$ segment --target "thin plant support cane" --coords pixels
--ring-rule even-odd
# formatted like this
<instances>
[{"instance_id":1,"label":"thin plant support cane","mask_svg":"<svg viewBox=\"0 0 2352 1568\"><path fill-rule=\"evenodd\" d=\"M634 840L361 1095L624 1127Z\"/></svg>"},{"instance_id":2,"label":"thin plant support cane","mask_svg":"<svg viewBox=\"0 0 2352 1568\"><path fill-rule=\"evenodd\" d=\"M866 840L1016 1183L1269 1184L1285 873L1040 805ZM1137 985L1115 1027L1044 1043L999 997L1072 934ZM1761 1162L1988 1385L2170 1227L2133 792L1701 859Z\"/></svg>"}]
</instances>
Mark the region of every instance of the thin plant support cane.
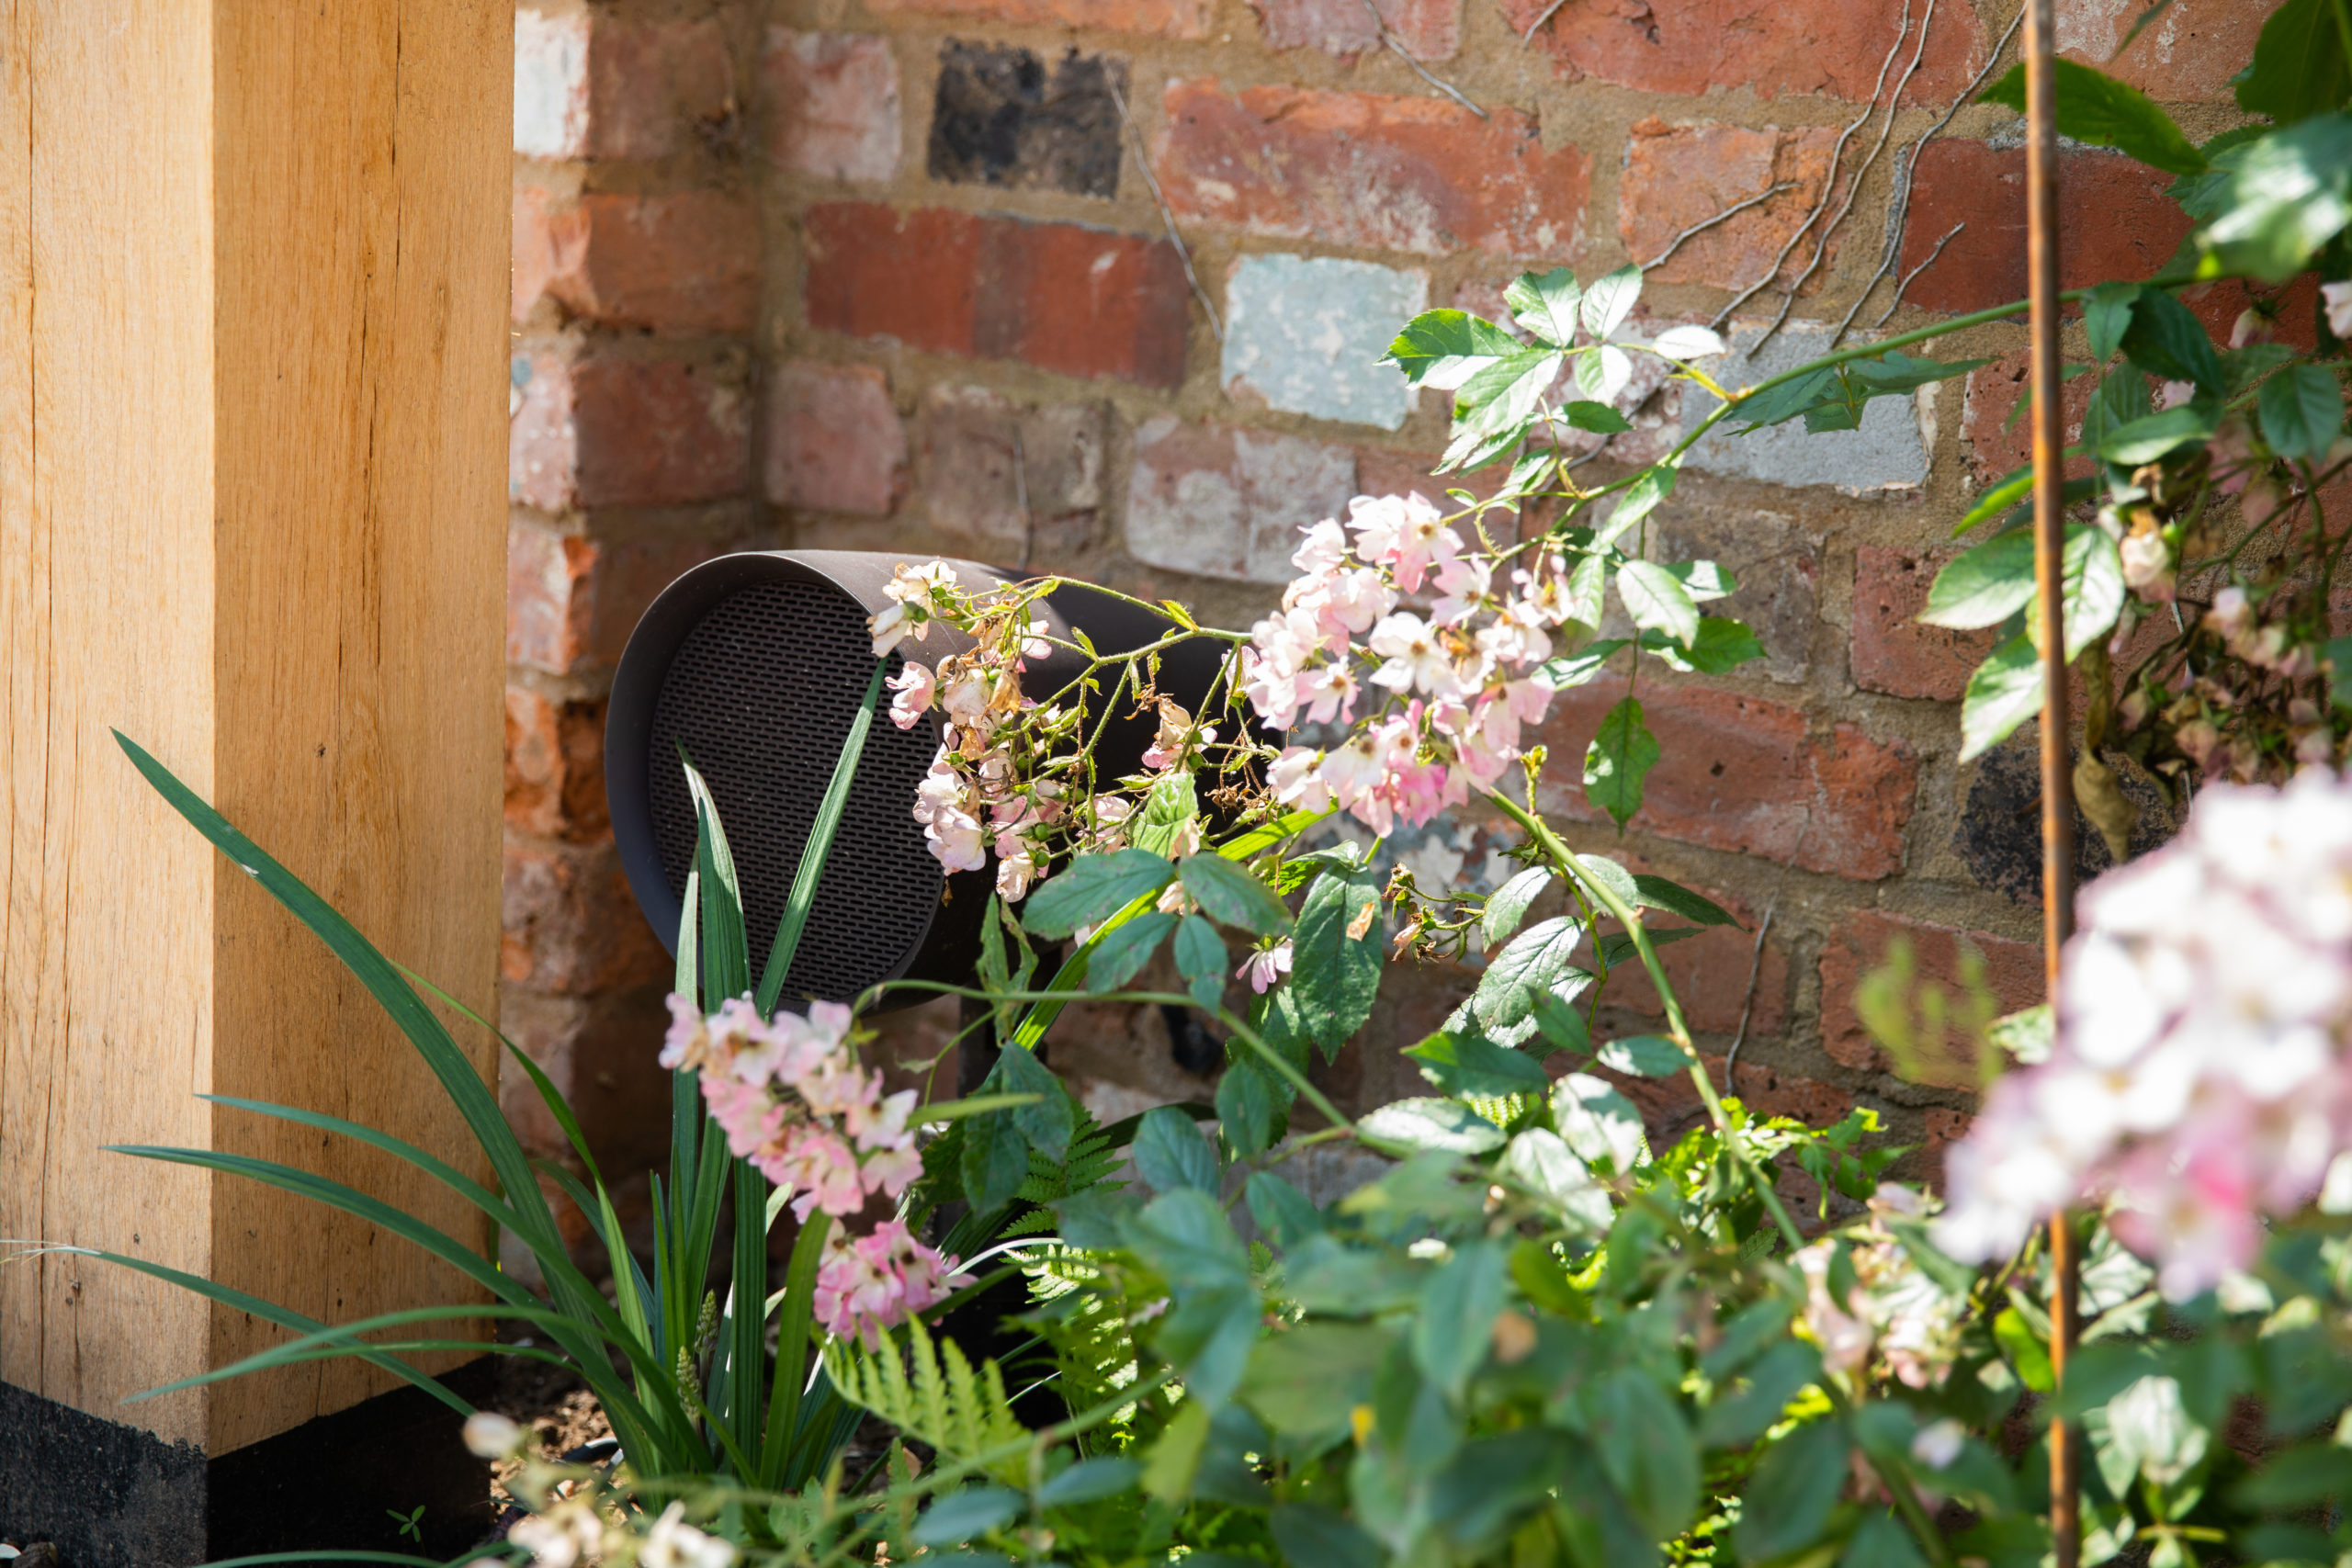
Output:
<instances>
[{"instance_id":1,"label":"thin plant support cane","mask_svg":"<svg viewBox=\"0 0 2352 1568\"><path fill-rule=\"evenodd\" d=\"M2030 0L2024 51L2028 116L2029 271L2036 607L2044 701L2040 722L2045 976L2047 999L2056 1007L2063 949L2073 927L2074 807L2067 708L2066 648L2064 631L2064 491L2060 310L2054 0ZM2080 1534L2076 1423L2059 1417L2050 1425L2051 1530L2056 1568L2078 1568ZM2061 1210L2048 1225L2052 1278L2050 1357L2058 1389L2063 1390L2076 1332L2078 1260L2070 1218Z\"/></svg>"}]
</instances>

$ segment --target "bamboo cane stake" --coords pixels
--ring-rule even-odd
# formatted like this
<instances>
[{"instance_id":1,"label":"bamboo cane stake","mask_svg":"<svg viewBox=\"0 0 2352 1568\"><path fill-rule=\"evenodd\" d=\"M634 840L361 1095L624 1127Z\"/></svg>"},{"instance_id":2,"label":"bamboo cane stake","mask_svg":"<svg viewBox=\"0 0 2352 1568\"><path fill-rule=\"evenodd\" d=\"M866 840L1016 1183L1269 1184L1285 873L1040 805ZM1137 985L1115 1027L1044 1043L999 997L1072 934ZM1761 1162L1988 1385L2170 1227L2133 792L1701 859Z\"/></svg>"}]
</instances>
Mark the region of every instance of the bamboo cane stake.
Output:
<instances>
[{"instance_id":1,"label":"bamboo cane stake","mask_svg":"<svg viewBox=\"0 0 2352 1568\"><path fill-rule=\"evenodd\" d=\"M2029 243L2037 608L2044 697L2040 727L2045 971L2048 999L2057 1002L2062 949L2073 925L2073 807L2064 616L2064 552L2062 382L2053 0L2026 0L2030 10L2024 52L2027 83ZM2078 1439L2071 1421L2053 1420L2051 1427L2051 1523L2056 1568L2078 1568L2080 1539L2077 1473ZM2053 1276L2051 1355L2054 1379L2063 1389L2075 1334L2078 1263L2071 1227L2063 1211L2051 1219L2049 1233Z\"/></svg>"}]
</instances>

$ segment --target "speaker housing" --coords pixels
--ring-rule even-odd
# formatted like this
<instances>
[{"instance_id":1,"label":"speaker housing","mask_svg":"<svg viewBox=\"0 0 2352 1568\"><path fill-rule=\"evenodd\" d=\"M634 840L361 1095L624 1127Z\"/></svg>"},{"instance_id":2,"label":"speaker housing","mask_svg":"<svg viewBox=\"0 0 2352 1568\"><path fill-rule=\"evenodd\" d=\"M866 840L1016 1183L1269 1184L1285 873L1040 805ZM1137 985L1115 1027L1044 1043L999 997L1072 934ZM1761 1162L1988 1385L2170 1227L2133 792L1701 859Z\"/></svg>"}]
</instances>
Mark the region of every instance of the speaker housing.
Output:
<instances>
[{"instance_id":1,"label":"speaker housing","mask_svg":"<svg viewBox=\"0 0 2352 1568\"><path fill-rule=\"evenodd\" d=\"M673 951L696 829L678 756L682 744L710 788L736 864L754 968L771 942L811 825L874 665L866 618L888 606L887 585L907 557L896 553L808 550L734 553L691 568L657 596L632 633L616 674L607 718L605 773L615 842L636 899L665 945ZM891 723L884 692L813 907L782 993L794 1008L806 997L846 1002L876 982L910 978L963 984L973 972L993 870L945 874L911 815L916 787L936 752L945 720L935 708L910 731ZM1031 611L1040 632L1067 644L1080 628L1101 653L1130 652L1162 637L1168 623L1136 605L1082 584L1066 584ZM1101 692L1089 698L1087 729L1103 727L1096 747L1099 778L1135 773L1156 731L1156 718ZM1162 654L1159 690L1193 711L1209 696L1224 657L1220 645L1201 638ZM1058 648L1023 670L1023 692L1040 701L1066 689L1085 665L1075 649ZM934 621L922 643L904 642L887 661L894 677L910 656L929 665L972 649L971 639ZM978 562L949 560L960 585L973 592L1008 582L1011 574ZM898 991L881 1008L915 1004L922 994Z\"/></svg>"}]
</instances>

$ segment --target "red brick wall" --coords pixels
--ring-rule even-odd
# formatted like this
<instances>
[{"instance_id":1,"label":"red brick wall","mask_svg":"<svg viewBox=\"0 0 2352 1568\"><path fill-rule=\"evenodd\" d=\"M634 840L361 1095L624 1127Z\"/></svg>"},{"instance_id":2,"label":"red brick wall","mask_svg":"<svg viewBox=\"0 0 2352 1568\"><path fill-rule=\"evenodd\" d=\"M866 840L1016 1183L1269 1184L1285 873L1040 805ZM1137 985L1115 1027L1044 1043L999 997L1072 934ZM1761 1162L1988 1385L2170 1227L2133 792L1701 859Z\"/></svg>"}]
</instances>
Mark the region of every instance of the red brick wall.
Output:
<instances>
[{"instance_id":1,"label":"red brick wall","mask_svg":"<svg viewBox=\"0 0 2352 1568\"><path fill-rule=\"evenodd\" d=\"M677 570L724 548L780 544L984 555L1092 577L1244 625L1277 598L1295 526L1422 472L1444 441L1443 412L1368 363L1403 315L1428 301L1495 310L1500 284L1526 263L1569 263L1586 276L1655 255L1682 229L1778 183L1791 187L1681 247L1644 301L1656 316L1704 319L1763 274L1828 181L1832 144L1867 99L1905 9L1899 0L1378 0L1392 37L1479 107L1443 96L1385 45L1366 0L639 0L605 7L538 0L518 12L506 1015L616 1148L659 1142L660 1106L650 1064L664 964L620 884L603 815L598 748L604 691L635 615ZM1724 1053L1747 1012L1741 1091L1808 1114L1874 1103L1917 1140L1948 1141L1965 1099L1892 1078L1854 1022L1850 987L1899 930L1935 972L1971 931L2008 1001L2030 1000L2035 917L2017 766L1956 767L1956 696L1982 644L1910 622L1972 492L2015 464L2019 326L1939 340L1928 352L1999 362L1931 393L1871 446L1786 446L1690 470L1662 519L1665 549L1725 560L1770 657L1726 679L1642 675L1665 757L1629 836L1595 824L1567 781L1605 699L1578 693L1550 721L1555 806L1581 840L1718 893L1769 936L1720 932L1669 951L1709 1051ZM1896 328L1998 301L2022 288L2022 188L2014 116L1973 105L1918 158L1901 267L1967 225L1913 286ZM1790 344L1817 353L1884 248L1897 156L1960 93L2009 23L2009 0L1941 0L1889 141L1796 304ZM2179 0L2117 69L2206 135L2231 123L2227 85L2270 0ZM2154 174L2094 148L2066 156L2069 276L2145 274L2186 229ZM1442 1018L1467 976L1402 976L1359 1055L1332 1069L1333 1086L1361 1100L1411 1090L1395 1051ZM1065 1048L1066 1064L1147 1096L1208 1093L1169 1062L1156 1018L1114 1027L1090 1014ZM1398 846L1425 882L1485 874L1494 825L1466 817ZM2113 0L2060 0L2063 46L2102 62L2137 8ZM1113 93L1125 102L1225 340L1195 297ZM1603 463L1659 449L1680 416L1653 402ZM2225 291L2199 307L2224 328L2245 299ZM1883 114L1851 139L1848 174L1879 134ZM1628 1022L1656 1003L1628 987Z\"/></svg>"}]
</instances>

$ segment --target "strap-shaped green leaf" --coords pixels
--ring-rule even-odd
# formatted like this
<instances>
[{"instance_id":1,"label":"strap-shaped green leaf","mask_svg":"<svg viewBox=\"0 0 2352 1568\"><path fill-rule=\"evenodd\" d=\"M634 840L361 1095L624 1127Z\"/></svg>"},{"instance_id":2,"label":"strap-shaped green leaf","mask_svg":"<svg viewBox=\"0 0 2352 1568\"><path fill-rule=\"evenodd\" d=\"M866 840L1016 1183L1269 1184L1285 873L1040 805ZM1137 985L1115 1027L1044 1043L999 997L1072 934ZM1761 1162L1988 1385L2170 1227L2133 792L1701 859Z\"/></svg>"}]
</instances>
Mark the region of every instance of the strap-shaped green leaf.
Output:
<instances>
[{"instance_id":1,"label":"strap-shaped green leaf","mask_svg":"<svg viewBox=\"0 0 2352 1568\"><path fill-rule=\"evenodd\" d=\"M853 716L834 770L812 823L796 870L795 879L761 977L755 1004L763 1017L773 1013L817 894L872 724L888 660L876 660L860 706Z\"/></svg>"}]
</instances>

